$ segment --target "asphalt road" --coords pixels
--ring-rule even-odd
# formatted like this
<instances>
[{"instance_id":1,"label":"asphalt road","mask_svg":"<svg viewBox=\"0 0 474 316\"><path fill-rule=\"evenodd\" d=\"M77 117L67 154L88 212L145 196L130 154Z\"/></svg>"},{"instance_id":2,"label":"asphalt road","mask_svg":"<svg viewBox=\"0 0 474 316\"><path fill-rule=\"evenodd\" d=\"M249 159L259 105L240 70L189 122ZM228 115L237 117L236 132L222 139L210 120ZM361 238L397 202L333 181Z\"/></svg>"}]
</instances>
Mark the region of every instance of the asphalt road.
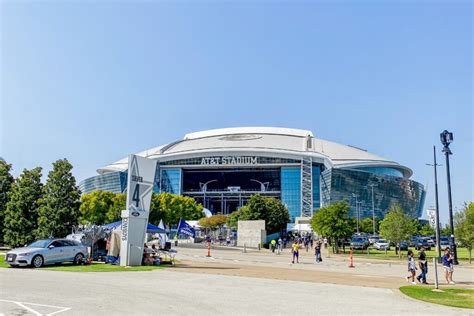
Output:
<instances>
[{"instance_id":1,"label":"asphalt road","mask_svg":"<svg viewBox=\"0 0 474 316\"><path fill-rule=\"evenodd\" d=\"M0 269L0 313L6 315L157 315L304 315L380 315L384 314L401 315L468 315L471 311L429 304L409 299L390 289L281 280L156 270L145 272L127 272L85 273L24 269Z\"/></svg>"}]
</instances>

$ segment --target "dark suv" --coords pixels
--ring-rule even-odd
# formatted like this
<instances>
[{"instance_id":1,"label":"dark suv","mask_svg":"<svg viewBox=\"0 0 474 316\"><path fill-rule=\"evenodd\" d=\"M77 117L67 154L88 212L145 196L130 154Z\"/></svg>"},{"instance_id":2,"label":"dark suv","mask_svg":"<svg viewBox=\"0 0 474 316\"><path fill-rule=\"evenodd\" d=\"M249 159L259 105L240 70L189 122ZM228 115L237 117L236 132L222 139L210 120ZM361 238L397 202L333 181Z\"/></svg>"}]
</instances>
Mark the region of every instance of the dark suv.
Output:
<instances>
[{"instance_id":1,"label":"dark suv","mask_svg":"<svg viewBox=\"0 0 474 316\"><path fill-rule=\"evenodd\" d=\"M368 245L369 247L369 242L367 238L358 236L354 236L351 241L349 245L353 248L351 249L363 249L361 250L367 249Z\"/></svg>"},{"instance_id":2,"label":"dark suv","mask_svg":"<svg viewBox=\"0 0 474 316\"><path fill-rule=\"evenodd\" d=\"M427 250L431 250L431 246L429 242L428 241L429 238L419 238L415 241L414 246L416 250L420 250L422 246L423 247Z\"/></svg>"}]
</instances>

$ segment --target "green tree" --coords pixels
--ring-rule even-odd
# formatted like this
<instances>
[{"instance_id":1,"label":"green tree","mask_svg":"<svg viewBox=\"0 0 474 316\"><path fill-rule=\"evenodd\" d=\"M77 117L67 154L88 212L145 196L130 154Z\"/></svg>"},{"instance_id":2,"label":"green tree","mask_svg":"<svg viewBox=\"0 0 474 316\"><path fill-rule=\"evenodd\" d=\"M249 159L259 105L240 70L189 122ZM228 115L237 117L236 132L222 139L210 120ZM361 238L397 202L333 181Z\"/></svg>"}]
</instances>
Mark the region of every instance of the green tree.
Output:
<instances>
[{"instance_id":1,"label":"green tree","mask_svg":"<svg viewBox=\"0 0 474 316\"><path fill-rule=\"evenodd\" d=\"M25 169L12 185L4 215L4 240L7 245L16 246L27 244L35 239L34 231L37 227L38 209L42 199L41 167L30 170Z\"/></svg>"},{"instance_id":2,"label":"green tree","mask_svg":"<svg viewBox=\"0 0 474 316\"><path fill-rule=\"evenodd\" d=\"M11 164L7 164L4 160L0 159L0 244L4 243L3 237L4 223L4 219L6 208L7 203L9 199L8 195L11 190L12 185L14 181L14 177L10 173L12 165Z\"/></svg>"},{"instance_id":3,"label":"green tree","mask_svg":"<svg viewBox=\"0 0 474 316\"><path fill-rule=\"evenodd\" d=\"M56 237L63 237L70 233L73 225L78 224L80 201L80 192L76 184L75 178L72 174L72 166L66 158L53 163L53 168L48 174L48 178L43 189L43 203L39 209L38 228L38 236L43 237L53 236Z\"/></svg>"},{"instance_id":4,"label":"green tree","mask_svg":"<svg viewBox=\"0 0 474 316\"><path fill-rule=\"evenodd\" d=\"M113 202L111 206L108 210L105 217L105 222L108 223L114 222L120 220L121 220L121 214L122 210L125 210L126 206L126 194L122 193L116 193L113 198Z\"/></svg>"},{"instance_id":5,"label":"green tree","mask_svg":"<svg viewBox=\"0 0 474 316\"><path fill-rule=\"evenodd\" d=\"M182 218L188 220L197 220L203 217L203 209L202 205L197 203L192 197L182 196L164 192L158 194L154 193L152 196L149 219L149 223L158 224L161 219L168 225L177 225L181 217Z\"/></svg>"},{"instance_id":6,"label":"green tree","mask_svg":"<svg viewBox=\"0 0 474 316\"><path fill-rule=\"evenodd\" d=\"M113 201L115 197L115 193L104 191L98 190L85 194L81 196L81 204L79 210L79 224L104 224L106 221L106 216L110 209L113 205Z\"/></svg>"},{"instance_id":7,"label":"green tree","mask_svg":"<svg viewBox=\"0 0 474 316\"><path fill-rule=\"evenodd\" d=\"M249 209L247 206L243 206L243 207L227 216L227 223L228 227L237 228L238 226L238 221L240 220L244 221L245 220L250 220L250 214Z\"/></svg>"},{"instance_id":8,"label":"green tree","mask_svg":"<svg viewBox=\"0 0 474 316\"><path fill-rule=\"evenodd\" d=\"M451 229L450 225L446 224L443 228L440 224L441 228L440 229L440 235L443 236L447 236L447 237L451 236Z\"/></svg>"},{"instance_id":9,"label":"green tree","mask_svg":"<svg viewBox=\"0 0 474 316\"><path fill-rule=\"evenodd\" d=\"M201 218L199 221L199 225L205 228L207 233L210 230L211 231L218 229L220 233L220 231L223 225L226 224L227 220L227 216L223 215L212 215L214 216Z\"/></svg>"},{"instance_id":10,"label":"green tree","mask_svg":"<svg viewBox=\"0 0 474 316\"><path fill-rule=\"evenodd\" d=\"M366 217L361 220L359 226L360 224L360 231L363 232L370 234L373 234L373 221L372 217ZM376 216L375 221L375 230L376 234L379 229L379 224L380 222L378 218Z\"/></svg>"},{"instance_id":11,"label":"green tree","mask_svg":"<svg viewBox=\"0 0 474 316\"><path fill-rule=\"evenodd\" d=\"M400 206L396 205L392 206L387 214L380 224L380 235L383 237L399 246L399 243L403 241L409 240L412 235L414 234L415 230L413 219L405 213L403 211ZM401 254L399 251L400 256L401 258Z\"/></svg>"},{"instance_id":12,"label":"green tree","mask_svg":"<svg viewBox=\"0 0 474 316\"><path fill-rule=\"evenodd\" d=\"M314 231L318 233L319 235L327 237L335 244L335 251L338 252L338 241L341 239L350 237L354 230L354 221L349 216L350 205L345 201L339 201L341 202L336 202L326 207L320 208L313 216L311 220L311 225Z\"/></svg>"},{"instance_id":13,"label":"green tree","mask_svg":"<svg viewBox=\"0 0 474 316\"><path fill-rule=\"evenodd\" d=\"M435 229L428 224L424 224L419 228L418 233L419 235L424 236L431 236L435 235Z\"/></svg>"},{"instance_id":14,"label":"green tree","mask_svg":"<svg viewBox=\"0 0 474 316\"><path fill-rule=\"evenodd\" d=\"M284 229L290 220L288 210L285 205L282 204L280 200L269 197L264 197L258 194L252 195L247 204L229 216L228 222L231 227L237 227L238 220L265 220L266 231L270 234L278 232Z\"/></svg>"},{"instance_id":15,"label":"green tree","mask_svg":"<svg viewBox=\"0 0 474 316\"><path fill-rule=\"evenodd\" d=\"M474 246L474 202L469 202L471 203L465 205L464 209L461 211L456 213L454 217L456 238L460 243L460 245L466 247L468 251L469 255L469 263L471 263L472 253L472 249Z\"/></svg>"}]
</instances>

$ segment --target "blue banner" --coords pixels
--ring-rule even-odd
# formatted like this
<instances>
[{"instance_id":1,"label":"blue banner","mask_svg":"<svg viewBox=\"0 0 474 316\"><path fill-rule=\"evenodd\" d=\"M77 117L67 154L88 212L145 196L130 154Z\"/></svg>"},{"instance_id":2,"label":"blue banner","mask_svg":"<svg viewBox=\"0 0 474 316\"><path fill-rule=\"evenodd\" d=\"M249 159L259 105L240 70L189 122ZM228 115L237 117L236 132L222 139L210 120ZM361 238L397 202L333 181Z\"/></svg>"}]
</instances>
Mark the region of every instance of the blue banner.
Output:
<instances>
[{"instance_id":1,"label":"blue banner","mask_svg":"<svg viewBox=\"0 0 474 316\"><path fill-rule=\"evenodd\" d=\"M180 220L178 226L177 232L178 234L182 233L191 237L195 238L195 232L194 228L185 221L181 219Z\"/></svg>"}]
</instances>

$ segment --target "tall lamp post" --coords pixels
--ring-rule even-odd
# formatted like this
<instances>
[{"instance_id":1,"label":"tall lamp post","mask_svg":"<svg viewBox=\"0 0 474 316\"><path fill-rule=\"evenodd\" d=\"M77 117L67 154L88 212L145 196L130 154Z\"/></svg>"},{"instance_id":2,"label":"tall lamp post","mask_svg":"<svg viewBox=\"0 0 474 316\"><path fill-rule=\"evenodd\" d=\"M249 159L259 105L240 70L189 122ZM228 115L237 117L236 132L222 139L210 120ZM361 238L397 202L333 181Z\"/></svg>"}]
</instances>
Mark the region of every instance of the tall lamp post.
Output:
<instances>
[{"instance_id":1,"label":"tall lamp post","mask_svg":"<svg viewBox=\"0 0 474 316\"><path fill-rule=\"evenodd\" d=\"M265 192L267 188L267 187L269 184L269 182L262 182L258 180L254 179L250 179L250 181L256 182L260 184L261 188L261 192Z\"/></svg>"},{"instance_id":2,"label":"tall lamp post","mask_svg":"<svg viewBox=\"0 0 474 316\"><path fill-rule=\"evenodd\" d=\"M440 239L440 234L439 213L439 204L438 193L437 172L437 166L442 166L441 164L437 164L436 157L436 146L433 146L433 150L434 160L433 164L427 164L425 165L432 166L433 166L434 170L435 184L435 222L436 228L435 228L438 257L438 262L441 262L441 258Z\"/></svg>"},{"instance_id":3,"label":"tall lamp post","mask_svg":"<svg viewBox=\"0 0 474 316\"><path fill-rule=\"evenodd\" d=\"M374 193L374 187L377 187L377 185L372 183L367 186L371 187L372 206L372 210L373 224L373 236L375 236L375 231L376 233L375 226L375 210Z\"/></svg>"},{"instance_id":4,"label":"tall lamp post","mask_svg":"<svg viewBox=\"0 0 474 316\"><path fill-rule=\"evenodd\" d=\"M458 265L457 250L455 242L454 229L453 217L452 202L451 187L450 174L449 155L453 155L449 147L453 140L453 133L446 130L444 130L440 135L441 142L444 146L442 152L446 153L445 154L446 160L447 183L448 189L448 196L449 212L451 232L451 245L453 250L454 256L454 264Z\"/></svg>"},{"instance_id":5,"label":"tall lamp post","mask_svg":"<svg viewBox=\"0 0 474 316\"><path fill-rule=\"evenodd\" d=\"M204 206L206 209L206 197L207 185L210 183L218 181L217 179L213 179L213 180L208 181L204 183L200 183L201 189L203 193L203 198Z\"/></svg>"}]
</instances>

